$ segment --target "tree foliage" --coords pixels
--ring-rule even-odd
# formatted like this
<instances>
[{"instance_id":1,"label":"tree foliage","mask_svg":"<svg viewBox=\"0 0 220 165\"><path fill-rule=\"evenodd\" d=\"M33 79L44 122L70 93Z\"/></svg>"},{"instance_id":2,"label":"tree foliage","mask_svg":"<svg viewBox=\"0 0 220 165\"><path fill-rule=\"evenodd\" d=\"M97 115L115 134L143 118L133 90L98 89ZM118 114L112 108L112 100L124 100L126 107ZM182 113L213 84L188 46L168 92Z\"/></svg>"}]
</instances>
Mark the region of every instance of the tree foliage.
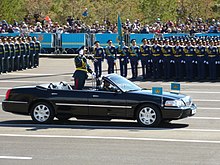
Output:
<instances>
[{"instance_id":1,"label":"tree foliage","mask_svg":"<svg viewBox=\"0 0 220 165\"><path fill-rule=\"evenodd\" d=\"M28 14L33 15L37 13L43 16L49 15L52 19L54 21L65 23L67 16L73 16L75 19L78 18L89 24L99 21L99 23L103 23L102 21L108 19L112 22L116 22L117 15L119 12L123 21L128 18L132 21L139 18L143 22L149 23L155 21L155 19L159 18L163 21L167 21L170 20L175 21L179 19L183 20L187 17L191 17L196 18L200 17L206 19L212 17L217 17L220 12L220 0L198 0L194 1L190 0L137 0L135 1L127 0L64 0L10 0L1 0L0 5L1 11L0 18L10 21L9 22L15 19L23 20L24 16ZM86 7L89 13L87 17L81 16Z\"/></svg>"}]
</instances>

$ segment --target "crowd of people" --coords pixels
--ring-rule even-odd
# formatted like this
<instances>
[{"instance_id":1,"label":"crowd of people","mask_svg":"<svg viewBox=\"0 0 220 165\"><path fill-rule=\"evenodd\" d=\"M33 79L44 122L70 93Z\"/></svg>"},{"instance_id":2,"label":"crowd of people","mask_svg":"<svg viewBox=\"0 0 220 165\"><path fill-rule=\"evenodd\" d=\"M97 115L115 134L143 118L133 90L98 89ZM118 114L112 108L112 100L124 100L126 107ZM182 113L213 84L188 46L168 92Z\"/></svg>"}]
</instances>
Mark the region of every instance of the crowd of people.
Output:
<instances>
[{"instance_id":1,"label":"crowd of people","mask_svg":"<svg viewBox=\"0 0 220 165\"><path fill-rule=\"evenodd\" d=\"M39 41L37 41L37 38L28 36L29 37L0 37L0 74L19 70L29 69L35 67L39 66L39 55L41 47L41 45Z\"/></svg>"},{"instance_id":2,"label":"crowd of people","mask_svg":"<svg viewBox=\"0 0 220 165\"><path fill-rule=\"evenodd\" d=\"M124 44L117 48L113 45L111 40L108 41L108 46L105 48L101 47L98 40L95 42L92 51L95 59L94 64L94 68L97 78L102 76L102 64L104 59L108 60L107 61L108 67L108 73L114 73L118 69L120 69L120 74L125 77L127 77L128 69L128 64L131 67L132 79L137 79L137 77L142 77L143 79L154 80L164 80L187 81L216 81L220 76L220 37L202 37L198 38L192 37L172 37L168 38L157 38L150 40L143 38L143 44L138 46L135 39L131 39L131 46L129 47ZM120 66L116 67L116 60L120 59L119 60ZM139 65L142 69L142 73L140 74L138 69Z\"/></svg>"},{"instance_id":3,"label":"crowd of people","mask_svg":"<svg viewBox=\"0 0 220 165\"><path fill-rule=\"evenodd\" d=\"M96 21L90 25L85 23L78 18L74 19L74 18L70 16L66 19L66 23L62 24L52 21L48 15L42 20L37 19L38 17L33 21L30 21L30 16L26 16L23 21L19 21L13 20L13 23L10 24L5 20L0 21L0 33L6 33L4 32L13 33L19 33L26 34L34 32L51 33L117 33L117 23L110 22L109 19L102 21ZM194 33L218 33L220 29L220 21L215 19L207 20L203 20L202 18L194 19L188 18L182 23L177 23L172 21L162 22L159 17L154 23L149 24L141 22L139 19L134 20L133 22L128 19L122 23L123 32L126 34L133 33L190 33L191 35Z\"/></svg>"}]
</instances>

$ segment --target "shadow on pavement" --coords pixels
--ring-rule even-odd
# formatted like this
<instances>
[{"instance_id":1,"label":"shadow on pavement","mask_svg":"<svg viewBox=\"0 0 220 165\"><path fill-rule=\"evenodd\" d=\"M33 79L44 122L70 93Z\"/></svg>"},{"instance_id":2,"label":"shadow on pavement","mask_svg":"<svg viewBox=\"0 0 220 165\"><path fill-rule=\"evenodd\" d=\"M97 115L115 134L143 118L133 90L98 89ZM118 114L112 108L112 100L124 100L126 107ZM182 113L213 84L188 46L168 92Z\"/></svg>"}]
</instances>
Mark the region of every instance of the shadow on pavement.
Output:
<instances>
[{"instance_id":1,"label":"shadow on pavement","mask_svg":"<svg viewBox=\"0 0 220 165\"><path fill-rule=\"evenodd\" d=\"M27 127L29 128L28 131L34 131L42 129L58 128L63 129L61 128L77 129L81 129L94 130L99 129L128 130L167 130L180 128L184 128L189 126L188 124L174 123L176 122L166 123L162 123L157 127L144 127L140 126L137 122L131 121L132 122L126 121L127 122L121 121L110 121L80 120L70 120L63 122L56 120L49 124L36 124L31 121L33 120L12 120L8 121L4 121L0 122L0 127Z\"/></svg>"}]
</instances>

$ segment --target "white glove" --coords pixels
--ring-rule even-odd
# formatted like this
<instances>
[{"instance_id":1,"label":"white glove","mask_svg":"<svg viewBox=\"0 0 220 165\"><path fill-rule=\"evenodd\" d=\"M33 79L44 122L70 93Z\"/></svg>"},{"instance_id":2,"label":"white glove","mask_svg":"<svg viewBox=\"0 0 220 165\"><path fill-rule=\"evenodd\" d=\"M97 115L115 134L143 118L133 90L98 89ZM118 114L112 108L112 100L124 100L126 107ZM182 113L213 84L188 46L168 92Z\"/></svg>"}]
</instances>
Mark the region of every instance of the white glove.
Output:
<instances>
[{"instance_id":1,"label":"white glove","mask_svg":"<svg viewBox=\"0 0 220 165\"><path fill-rule=\"evenodd\" d=\"M92 72L92 77L93 79L96 78L96 73L94 72Z\"/></svg>"},{"instance_id":2,"label":"white glove","mask_svg":"<svg viewBox=\"0 0 220 165\"><path fill-rule=\"evenodd\" d=\"M121 60L122 61L124 61L123 57Z\"/></svg>"}]
</instances>

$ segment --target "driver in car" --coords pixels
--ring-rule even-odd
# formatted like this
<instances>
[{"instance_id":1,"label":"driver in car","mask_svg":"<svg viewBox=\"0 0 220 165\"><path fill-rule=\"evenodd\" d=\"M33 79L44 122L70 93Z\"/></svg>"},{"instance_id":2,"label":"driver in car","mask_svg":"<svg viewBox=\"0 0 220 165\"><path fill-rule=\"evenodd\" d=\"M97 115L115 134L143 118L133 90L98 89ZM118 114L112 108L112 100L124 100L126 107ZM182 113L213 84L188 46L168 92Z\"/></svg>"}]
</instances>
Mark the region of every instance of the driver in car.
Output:
<instances>
[{"instance_id":1,"label":"driver in car","mask_svg":"<svg viewBox=\"0 0 220 165\"><path fill-rule=\"evenodd\" d=\"M109 82L105 80L104 79L103 90L106 91L111 91L111 92L115 90L111 87Z\"/></svg>"}]
</instances>

